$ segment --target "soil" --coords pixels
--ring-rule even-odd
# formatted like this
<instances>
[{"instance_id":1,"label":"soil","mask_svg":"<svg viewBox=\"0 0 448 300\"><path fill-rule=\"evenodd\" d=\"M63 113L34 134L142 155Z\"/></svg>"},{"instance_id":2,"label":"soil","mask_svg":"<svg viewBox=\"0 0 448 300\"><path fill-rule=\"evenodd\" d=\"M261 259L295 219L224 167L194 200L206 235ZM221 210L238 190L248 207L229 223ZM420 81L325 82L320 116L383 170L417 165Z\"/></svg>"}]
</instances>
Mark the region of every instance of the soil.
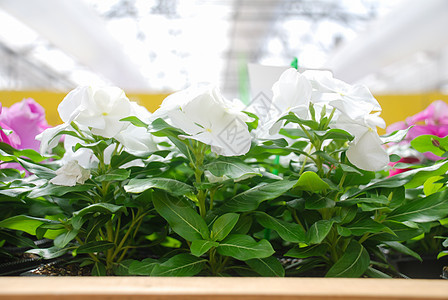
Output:
<instances>
[{"instance_id":1,"label":"soil","mask_svg":"<svg viewBox=\"0 0 448 300\"><path fill-rule=\"evenodd\" d=\"M64 265L54 264L46 264L42 265L35 269L29 271L23 275L32 276L39 276L37 275L44 276L91 276L91 272L89 267L80 267L79 264L66 264Z\"/></svg>"}]
</instances>

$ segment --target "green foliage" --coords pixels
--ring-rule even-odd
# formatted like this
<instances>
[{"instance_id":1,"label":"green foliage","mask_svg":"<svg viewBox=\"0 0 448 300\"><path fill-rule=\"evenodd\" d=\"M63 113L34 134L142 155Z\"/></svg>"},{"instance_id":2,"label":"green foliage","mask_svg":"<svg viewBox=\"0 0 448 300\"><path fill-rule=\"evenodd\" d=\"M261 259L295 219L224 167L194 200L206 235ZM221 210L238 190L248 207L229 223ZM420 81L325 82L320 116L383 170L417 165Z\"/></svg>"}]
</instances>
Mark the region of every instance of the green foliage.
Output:
<instances>
[{"instance_id":1,"label":"green foliage","mask_svg":"<svg viewBox=\"0 0 448 300\"><path fill-rule=\"evenodd\" d=\"M161 139L158 151L142 154L130 153L116 140L93 135L90 131L72 127L63 132L80 140L73 149L77 151L88 150L97 163L91 170L90 179L72 186L50 184L61 163L54 155L51 160L32 151L14 149L8 145L0 144L0 160L18 163L33 175L27 177L14 169L0 169L0 242L33 248L28 251L50 260L68 253L92 268L92 275L157 276L306 276L310 273L328 277L374 277L383 278L400 275L387 263L383 249L420 259L425 249L436 249L440 257L447 255L448 241L434 236L446 237L448 212L447 191L448 163L445 159L430 165L415 165L412 170L390 177L385 171L373 172L359 169L347 159L347 147L357 140L345 130L330 128L333 115L317 109L311 104L309 108L311 119L303 119L292 112L280 118L283 126L275 139L254 139L248 154L237 157L224 157L213 152L210 146L190 138L186 133L159 118L147 125L136 117L125 117L122 121L147 130ZM424 135L411 143L415 149L446 157L447 139ZM398 142L406 136L406 129L382 137L385 144ZM39 249L30 237L53 239L53 247ZM281 256L299 259L294 265L281 264ZM248 125L253 133L257 130L259 118L254 115L255 120ZM110 159L105 156L113 149Z\"/></svg>"}]
</instances>

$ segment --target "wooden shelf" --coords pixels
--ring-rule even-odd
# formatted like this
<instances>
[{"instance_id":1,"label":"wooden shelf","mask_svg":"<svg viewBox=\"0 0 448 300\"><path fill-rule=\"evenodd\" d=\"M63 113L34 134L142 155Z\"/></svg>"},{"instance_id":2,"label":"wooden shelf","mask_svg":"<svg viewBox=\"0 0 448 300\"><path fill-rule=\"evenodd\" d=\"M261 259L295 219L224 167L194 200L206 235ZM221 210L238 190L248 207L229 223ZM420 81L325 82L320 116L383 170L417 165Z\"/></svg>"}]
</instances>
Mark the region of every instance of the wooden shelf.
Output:
<instances>
[{"instance_id":1,"label":"wooden shelf","mask_svg":"<svg viewBox=\"0 0 448 300\"><path fill-rule=\"evenodd\" d=\"M366 299L370 300L403 299L448 299L448 280L390 279L340 279L310 278L241 278L189 277L183 278L161 277L37 277L0 277L0 299L106 299L110 300L115 299L205 299L222 300L229 299L233 300L244 299L308 299L312 300L329 299Z\"/></svg>"}]
</instances>

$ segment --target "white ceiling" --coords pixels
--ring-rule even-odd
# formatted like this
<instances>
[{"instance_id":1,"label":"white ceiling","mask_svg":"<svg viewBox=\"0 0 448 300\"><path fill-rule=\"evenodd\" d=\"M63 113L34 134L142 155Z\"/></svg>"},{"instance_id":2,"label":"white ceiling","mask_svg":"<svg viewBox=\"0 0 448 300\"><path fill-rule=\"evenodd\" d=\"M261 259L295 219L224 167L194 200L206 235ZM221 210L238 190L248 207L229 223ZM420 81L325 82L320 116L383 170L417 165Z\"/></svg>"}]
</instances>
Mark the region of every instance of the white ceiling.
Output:
<instances>
[{"instance_id":1,"label":"white ceiling","mask_svg":"<svg viewBox=\"0 0 448 300\"><path fill-rule=\"evenodd\" d=\"M396 71L403 56L392 57L385 63L378 63L396 48L394 39L401 34L418 44L418 37L431 28L427 23L440 27L448 18L442 13L448 11L441 3L448 4L445 0L214 0L31 0L0 0L0 76L0 89L48 89L67 90L79 84L112 83L130 92L157 92L178 90L196 82L216 82L229 97L240 96L247 87L246 63L286 66L297 56L301 67L315 68L332 66L337 76L351 82L361 80L379 90L390 89L393 82L399 85L404 74ZM434 46L436 50L420 52L419 48L406 56L424 68L437 57L437 65L440 61L440 46L433 41L424 40ZM382 25L372 23L398 8L402 11L413 5L419 7L405 16L401 13ZM418 18L419 23L412 24L413 18ZM399 45L408 45L401 39ZM438 11L438 18L431 15ZM388 39L380 39L387 33Z\"/></svg>"}]
</instances>

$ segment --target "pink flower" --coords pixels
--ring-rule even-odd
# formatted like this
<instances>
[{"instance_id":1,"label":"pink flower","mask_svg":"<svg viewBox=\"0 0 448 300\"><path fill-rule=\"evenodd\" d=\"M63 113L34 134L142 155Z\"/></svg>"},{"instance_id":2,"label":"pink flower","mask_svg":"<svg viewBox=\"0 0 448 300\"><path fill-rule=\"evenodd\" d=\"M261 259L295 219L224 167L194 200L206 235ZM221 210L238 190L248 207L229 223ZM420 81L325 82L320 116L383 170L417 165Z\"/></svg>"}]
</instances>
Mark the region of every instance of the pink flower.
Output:
<instances>
[{"instance_id":1,"label":"pink flower","mask_svg":"<svg viewBox=\"0 0 448 300\"><path fill-rule=\"evenodd\" d=\"M438 100L433 102L424 110L412 116L407 118L405 122L402 121L391 124L387 129L387 134L396 130L402 130L407 128L412 125L413 126L408 132L405 140L399 144L408 144L415 138L421 135L434 135L440 137L446 137L448 134L448 104L441 100ZM429 152L422 154L429 159L434 161L444 159L430 152Z\"/></svg>"},{"instance_id":2,"label":"pink flower","mask_svg":"<svg viewBox=\"0 0 448 300\"><path fill-rule=\"evenodd\" d=\"M409 126L406 122L400 121L395 123L394 123L390 125L386 128L386 133L391 133L398 130L404 130L408 128Z\"/></svg>"},{"instance_id":3,"label":"pink flower","mask_svg":"<svg viewBox=\"0 0 448 300\"><path fill-rule=\"evenodd\" d=\"M14 147L15 149L20 143L20 139L18 135L16 133L12 131L10 127L0 121L0 128L1 126L0 135L0 141L8 144ZM0 103L0 115L2 111L2 106Z\"/></svg>"},{"instance_id":4,"label":"pink flower","mask_svg":"<svg viewBox=\"0 0 448 300\"><path fill-rule=\"evenodd\" d=\"M407 164L419 163L420 161L418 158L414 157L404 157L402 158L396 162L391 162L390 161L389 166L393 166L392 167L398 163L409 163ZM389 172L389 177L405 172L411 170L411 168L399 169L392 168Z\"/></svg>"},{"instance_id":5,"label":"pink flower","mask_svg":"<svg viewBox=\"0 0 448 300\"><path fill-rule=\"evenodd\" d=\"M406 123L412 125L416 124L421 121L423 121L429 125L435 125L444 124L448 125L448 104L441 100L436 100L429 105L426 109L415 115L407 118Z\"/></svg>"},{"instance_id":6,"label":"pink flower","mask_svg":"<svg viewBox=\"0 0 448 300\"><path fill-rule=\"evenodd\" d=\"M39 152L40 142L35 139L36 135L40 134L44 130L50 127L45 118L45 112L44 108L32 99L25 99L20 102L14 104L9 108L4 108L0 116L0 121L11 129L20 137L19 142L15 147L19 149L33 149Z\"/></svg>"}]
</instances>

